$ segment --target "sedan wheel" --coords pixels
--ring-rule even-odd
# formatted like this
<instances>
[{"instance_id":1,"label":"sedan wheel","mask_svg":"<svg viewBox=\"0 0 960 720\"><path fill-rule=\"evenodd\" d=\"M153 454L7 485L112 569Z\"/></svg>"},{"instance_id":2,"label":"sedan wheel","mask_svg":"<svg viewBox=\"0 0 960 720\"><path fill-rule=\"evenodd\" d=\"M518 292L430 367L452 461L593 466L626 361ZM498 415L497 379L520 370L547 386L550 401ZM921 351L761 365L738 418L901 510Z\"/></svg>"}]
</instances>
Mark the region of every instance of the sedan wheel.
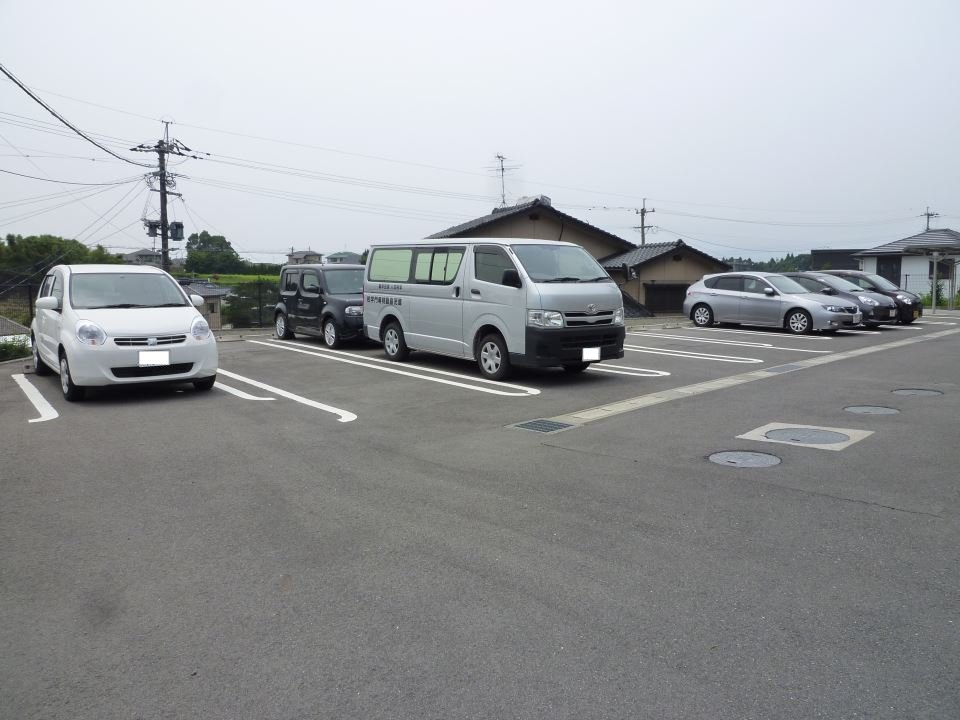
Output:
<instances>
[{"instance_id":1,"label":"sedan wheel","mask_svg":"<svg viewBox=\"0 0 960 720\"><path fill-rule=\"evenodd\" d=\"M713 313L709 306L705 305L697 305L692 312L692 319L695 325L699 327L706 327L712 325L714 318Z\"/></svg>"},{"instance_id":2,"label":"sedan wheel","mask_svg":"<svg viewBox=\"0 0 960 720\"><path fill-rule=\"evenodd\" d=\"M810 317L805 311L799 310L794 310L786 317L786 326L789 331L795 334L804 334L810 332L812 322Z\"/></svg>"}]
</instances>

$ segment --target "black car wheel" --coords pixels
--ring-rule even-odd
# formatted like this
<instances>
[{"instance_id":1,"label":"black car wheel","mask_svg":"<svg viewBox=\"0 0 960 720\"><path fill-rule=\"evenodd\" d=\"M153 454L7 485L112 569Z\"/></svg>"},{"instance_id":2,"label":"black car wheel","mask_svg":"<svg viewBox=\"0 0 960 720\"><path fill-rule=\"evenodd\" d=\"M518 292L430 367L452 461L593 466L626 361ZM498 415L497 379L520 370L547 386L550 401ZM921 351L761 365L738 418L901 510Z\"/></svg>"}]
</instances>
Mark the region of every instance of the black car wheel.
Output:
<instances>
[{"instance_id":1,"label":"black car wheel","mask_svg":"<svg viewBox=\"0 0 960 720\"><path fill-rule=\"evenodd\" d=\"M333 318L327 318L323 324L323 340L327 347L331 349L335 349L341 346L341 335Z\"/></svg>"},{"instance_id":2,"label":"black car wheel","mask_svg":"<svg viewBox=\"0 0 960 720\"><path fill-rule=\"evenodd\" d=\"M287 316L282 312L277 314L275 320L275 334L278 339L294 339L294 334L288 329Z\"/></svg>"}]
</instances>

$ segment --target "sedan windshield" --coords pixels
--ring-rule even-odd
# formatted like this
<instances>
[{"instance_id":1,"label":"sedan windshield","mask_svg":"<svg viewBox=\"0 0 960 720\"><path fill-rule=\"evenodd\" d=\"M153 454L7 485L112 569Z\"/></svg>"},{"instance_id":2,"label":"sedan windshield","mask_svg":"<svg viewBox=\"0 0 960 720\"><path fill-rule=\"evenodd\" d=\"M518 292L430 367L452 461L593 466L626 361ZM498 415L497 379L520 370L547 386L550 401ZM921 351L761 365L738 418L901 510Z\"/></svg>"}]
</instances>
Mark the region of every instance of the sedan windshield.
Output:
<instances>
[{"instance_id":1,"label":"sedan windshield","mask_svg":"<svg viewBox=\"0 0 960 720\"><path fill-rule=\"evenodd\" d=\"M899 287L887 279L877 274L868 274L866 277L877 287L882 290L889 291L895 291L900 289Z\"/></svg>"},{"instance_id":2,"label":"sedan windshield","mask_svg":"<svg viewBox=\"0 0 960 720\"><path fill-rule=\"evenodd\" d=\"M363 290L363 277L364 271L361 269L350 269L346 270L325 270L324 272L329 290L330 294L360 294Z\"/></svg>"},{"instance_id":3,"label":"sedan windshield","mask_svg":"<svg viewBox=\"0 0 960 720\"><path fill-rule=\"evenodd\" d=\"M528 275L535 282L571 283L602 282L612 282L612 280L603 268L582 248L577 246L535 245L514 245L513 249Z\"/></svg>"},{"instance_id":4,"label":"sedan windshield","mask_svg":"<svg viewBox=\"0 0 960 720\"><path fill-rule=\"evenodd\" d=\"M70 289L71 306L78 309L165 307L180 307L189 305L184 294L176 283L166 275L139 273L74 273L71 278Z\"/></svg>"},{"instance_id":5,"label":"sedan windshield","mask_svg":"<svg viewBox=\"0 0 960 720\"><path fill-rule=\"evenodd\" d=\"M773 276L767 276L765 279L778 290L783 293L790 294L803 294L811 292L791 278L785 276L775 275Z\"/></svg>"}]
</instances>

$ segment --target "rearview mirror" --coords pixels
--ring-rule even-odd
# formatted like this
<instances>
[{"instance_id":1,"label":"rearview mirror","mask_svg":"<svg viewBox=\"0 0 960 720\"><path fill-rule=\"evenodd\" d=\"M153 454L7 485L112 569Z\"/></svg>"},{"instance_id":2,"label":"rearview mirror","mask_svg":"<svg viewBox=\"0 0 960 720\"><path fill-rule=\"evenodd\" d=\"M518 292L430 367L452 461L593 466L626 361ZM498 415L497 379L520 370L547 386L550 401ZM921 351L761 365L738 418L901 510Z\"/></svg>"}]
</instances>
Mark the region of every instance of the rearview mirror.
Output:
<instances>
[{"instance_id":1,"label":"rearview mirror","mask_svg":"<svg viewBox=\"0 0 960 720\"><path fill-rule=\"evenodd\" d=\"M501 284L507 286L517 288L522 288L522 282L518 272L516 269L505 269L502 275Z\"/></svg>"},{"instance_id":2,"label":"rearview mirror","mask_svg":"<svg viewBox=\"0 0 960 720\"><path fill-rule=\"evenodd\" d=\"M36 310L60 310L60 303L58 298L54 296L46 296L38 299L35 303Z\"/></svg>"}]
</instances>

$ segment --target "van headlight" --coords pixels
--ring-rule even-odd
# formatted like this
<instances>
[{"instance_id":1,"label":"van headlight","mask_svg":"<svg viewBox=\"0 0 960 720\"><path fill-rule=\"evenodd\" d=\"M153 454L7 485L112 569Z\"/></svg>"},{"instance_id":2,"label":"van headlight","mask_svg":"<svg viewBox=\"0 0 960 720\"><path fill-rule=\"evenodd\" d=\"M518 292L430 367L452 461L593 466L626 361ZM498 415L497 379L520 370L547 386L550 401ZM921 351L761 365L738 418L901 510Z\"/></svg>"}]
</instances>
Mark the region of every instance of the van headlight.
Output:
<instances>
[{"instance_id":1,"label":"van headlight","mask_svg":"<svg viewBox=\"0 0 960 720\"><path fill-rule=\"evenodd\" d=\"M527 309L527 323L529 326L549 328L550 327L563 327L563 317L561 313L556 311Z\"/></svg>"},{"instance_id":2,"label":"van headlight","mask_svg":"<svg viewBox=\"0 0 960 720\"><path fill-rule=\"evenodd\" d=\"M194 339L199 341L204 340L210 335L210 327L207 321L203 317L199 316L193 320L191 327L191 334Z\"/></svg>"},{"instance_id":3,"label":"van headlight","mask_svg":"<svg viewBox=\"0 0 960 720\"><path fill-rule=\"evenodd\" d=\"M866 296L858 296L858 300L862 303L869 306L875 306L879 305L879 302L873 299Z\"/></svg>"},{"instance_id":4,"label":"van headlight","mask_svg":"<svg viewBox=\"0 0 960 720\"><path fill-rule=\"evenodd\" d=\"M621 306L615 310L613 316L613 324L618 325L624 324L624 310L623 306Z\"/></svg>"},{"instance_id":5,"label":"van headlight","mask_svg":"<svg viewBox=\"0 0 960 720\"><path fill-rule=\"evenodd\" d=\"M106 340L106 334L104 330L94 323L89 321L82 320L77 323L76 330L76 337L81 344L93 346L103 345Z\"/></svg>"},{"instance_id":6,"label":"van headlight","mask_svg":"<svg viewBox=\"0 0 960 720\"><path fill-rule=\"evenodd\" d=\"M363 314L363 306L347 306L345 309L345 315L352 316L359 316Z\"/></svg>"}]
</instances>

